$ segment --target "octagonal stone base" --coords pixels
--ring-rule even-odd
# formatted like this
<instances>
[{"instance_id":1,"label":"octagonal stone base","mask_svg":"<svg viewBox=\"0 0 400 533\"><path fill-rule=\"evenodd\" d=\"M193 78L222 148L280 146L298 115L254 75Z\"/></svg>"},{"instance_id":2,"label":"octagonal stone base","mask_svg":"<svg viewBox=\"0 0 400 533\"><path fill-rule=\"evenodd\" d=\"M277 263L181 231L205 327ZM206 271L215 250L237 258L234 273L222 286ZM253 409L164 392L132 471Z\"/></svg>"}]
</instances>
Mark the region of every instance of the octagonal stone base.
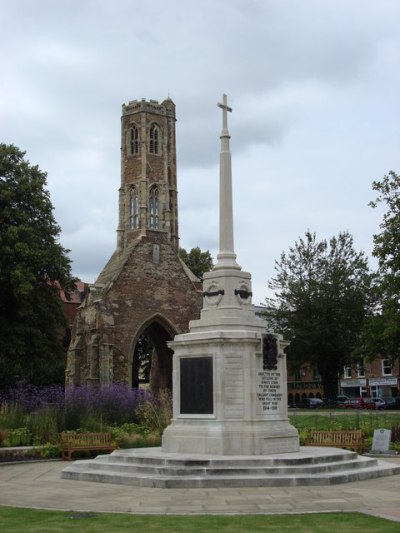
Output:
<instances>
[{"instance_id":1,"label":"octagonal stone base","mask_svg":"<svg viewBox=\"0 0 400 533\"><path fill-rule=\"evenodd\" d=\"M214 421L176 420L164 431L162 442L162 450L167 453L194 453L210 455L266 455L280 453L298 452L299 448L299 439L297 430L287 422L281 420L277 421L232 421L228 422Z\"/></svg>"}]
</instances>

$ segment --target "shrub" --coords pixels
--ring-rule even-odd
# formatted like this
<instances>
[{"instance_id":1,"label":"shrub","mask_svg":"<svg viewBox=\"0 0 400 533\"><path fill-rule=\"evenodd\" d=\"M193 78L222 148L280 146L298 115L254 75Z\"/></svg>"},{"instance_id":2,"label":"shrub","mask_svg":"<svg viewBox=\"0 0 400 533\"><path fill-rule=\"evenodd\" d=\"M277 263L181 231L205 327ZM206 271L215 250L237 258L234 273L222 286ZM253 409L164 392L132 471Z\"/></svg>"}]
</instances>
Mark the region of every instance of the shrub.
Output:
<instances>
[{"instance_id":1,"label":"shrub","mask_svg":"<svg viewBox=\"0 0 400 533\"><path fill-rule=\"evenodd\" d=\"M124 449L135 448L145 447L147 442L146 436L139 433L130 435L125 433L125 434L121 436L119 440L117 441L120 448Z\"/></svg>"},{"instance_id":2,"label":"shrub","mask_svg":"<svg viewBox=\"0 0 400 533\"><path fill-rule=\"evenodd\" d=\"M30 446L32 442L32 435L29 430L25 427L21 428L10 430L8 435L3 441L3 447L7 447Z\"/></svg>"},{"instance_id":3,"label":"shrub","mask_svg":"<svg viewBox=\"0 0 400 533\"><path fill-rule=\"evenodd\" d=\"M63 404L64 400L64 389L59 385L52 385L43 387L39 387L20 381L12 388L0 395L0 403L2 410L4 409L8 410L17 408L21 413L28 413L42 408L50 403L55 404Z\"/></svg>"},{"instance_id":4,"label":"shrub","mask_svg":"<svg viewBox=\"0 0 400 533\"><path fill-rule=\"evenodd\" d=\"M159 443L161 434L170 421L171 415L171 395L166 393L156 396L148 391L140 389L131 389L119 383L101 387L93 386L82 386L68 389L65 393L60 386L38 388L27 384L20 383L0 398L0 443L4 446L15 446L34 443L35 447L47 443L54 445L58 443L58 435L63 431L73 430L90 431L107 431L120 425L121 429L115 439L130 448L135 443L140 446L155 445Z\"/></svg>"},{"instance_id":5,"label":"shrub","mask_svg":"<svg viewBox=\"0 0 400 533\"><path fill-rule=\"evenodd\" d=\"M147 429L150 432L157 433L161 435L166 427L170 424L172 413L172 397L170 392L166 391L162 391L159 395L153 395L148 397L147 401L143 402L138 408L137 413L140 425Z\"/></svg>"},{"instance_id":6,"label":"shrub","mask_svg":"<svg viewBox=\"0 0 400 533\"><path fill-rule=\"evenodd\" d=\"M299 441L301 446L305 445L307 438L311 436L311 430L302 428L304 429L299 430Z\"/></svg>"},{"instance_id":7,"label":"shrub","mask_svg":"<svg viewBox=\"0 0 400 533\"><path fill-rule=\"evenodd\" d=\"M400 445L400 424L394 424L391 429L391 439L393 443L399 443Z\"/></svg>"},{"instance_id":8,"label":"shrub","mask_svg":"<svg viewBox=\"0 0 400 533\"><path fill-rule=\"evenodd\" d=\"M54 458L59 458L61 454L60 446L56 444L48 442L44 445L39 447L35 450L40 456L41 458L46 459Z\"/></svg>"},{"instance_id":9,"label":"shrub","mask_svg":"<svg viewBox=\"0 0 400 533\"><path fill-rule=\"evenodd\" d=\"M396 441L397 442L392 442L391 445L391 449L394 451L398 454L400 453L400 442Z\"/></svg>"},{"instance_id":10,"label":"shrub","mask_svg":"<svg viewBox=\"0 0 400 533\"><path fill-rule=\"evenodd\" d=\"M3 400L1 404L0 413L0 417L1 425L6 428L11 429L15 429L24 425L26 418L26 413L21 408L18 404Z\"/></svg>"},{"instance_id":11,"label":"shrub","mask_svg":"<svg viewBox=\"0 0 400 533\"><path fill-rule=\"evenodd\" d=\"M57 421L58 417L57 412L53 407L47 406L40 410L30 414L27 418L27 424L33 436L33 441L34 445L49 443L55 444L58 440L59 427Z\"/></svg>"},{"instance_id":12,"label":"shrub","mask_svg":"<svg viewBox=\"0 0 400 533\"><path fill-rule=\"evenodd\" d=\"M145 402L149 394L145 391L141 389L132 389L120 384L112 384L107 386L99 387L84 386L68 389L65 396L65 429L72 429L89 426L88 429L101 431L104 425L120 425L126 422L137 422L137 417L136 412L140 405Z\"/></svg>"},{"instance_id":13,"label":"shrub","mask_svg":"<svg viewBox=\"0 0 400 533\"><path fill-rule=\"evenodd\" d=\"M10 430L4 428L0 429L0 447L3 446L5 446L4 443L5 440L9 438L10 432Z\"/></svg>"},{"instance_id":14,"label":"shrub","mask_svg":"<svg viewBox=\"0 0 400 533\"><path fill-rule=\"evenodd\" d=\"M157 431L158 432L149 433L147 436L146 441L146 445L150 447L159 446L160 446L161 442L161 434Z\"/></svg>"}]
</instances>

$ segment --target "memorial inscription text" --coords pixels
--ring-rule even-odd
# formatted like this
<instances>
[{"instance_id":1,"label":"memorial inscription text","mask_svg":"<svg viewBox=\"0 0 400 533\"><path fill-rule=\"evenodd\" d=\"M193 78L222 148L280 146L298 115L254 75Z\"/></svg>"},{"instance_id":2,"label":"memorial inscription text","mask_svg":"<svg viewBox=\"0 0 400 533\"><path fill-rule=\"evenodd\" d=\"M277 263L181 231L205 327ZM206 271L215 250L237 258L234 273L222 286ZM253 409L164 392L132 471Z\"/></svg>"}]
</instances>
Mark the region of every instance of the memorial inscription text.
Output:
<instances>
[{"instance_id":1,"label":"memorial inscription text","mask_svg":"<svg viewBox=\"0 0 400 533\"><path fill-rule=\"evenodd\" d=\"M281 390L281 377L280 372L274 371L260 371L258 374L258 384L257 397L261 405L263 412L269 412L278 411L283 397L283 394Z\"/></svg>"}]
</instances>

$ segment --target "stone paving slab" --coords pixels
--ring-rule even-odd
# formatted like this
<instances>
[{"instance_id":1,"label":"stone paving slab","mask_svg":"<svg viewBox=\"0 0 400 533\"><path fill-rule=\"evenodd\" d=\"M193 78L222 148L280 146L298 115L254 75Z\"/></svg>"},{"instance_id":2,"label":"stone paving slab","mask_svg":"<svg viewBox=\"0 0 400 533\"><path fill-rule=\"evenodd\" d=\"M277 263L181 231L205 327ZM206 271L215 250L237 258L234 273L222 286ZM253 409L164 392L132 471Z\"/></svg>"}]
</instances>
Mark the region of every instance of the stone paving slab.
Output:
<instances>
[{"instance_id":1,"label":"stone paving slab","mask_svg":"<svg viewBox=\"0 0 400 533\"><path fill-rule=\"evenodd\" d=\"M318 487L276 487L205 489L166 489L131 487L71 480L61 478L61 472L65 466L65 461L18 464L0 464L0 505L88 512L113 512L145 514L275 514L338 511L357 511L394 520L400 521L400 475L391 476L339 485ZM400 457L393 457L386 461L400 464Z\"/></svg>"}]
</instances>

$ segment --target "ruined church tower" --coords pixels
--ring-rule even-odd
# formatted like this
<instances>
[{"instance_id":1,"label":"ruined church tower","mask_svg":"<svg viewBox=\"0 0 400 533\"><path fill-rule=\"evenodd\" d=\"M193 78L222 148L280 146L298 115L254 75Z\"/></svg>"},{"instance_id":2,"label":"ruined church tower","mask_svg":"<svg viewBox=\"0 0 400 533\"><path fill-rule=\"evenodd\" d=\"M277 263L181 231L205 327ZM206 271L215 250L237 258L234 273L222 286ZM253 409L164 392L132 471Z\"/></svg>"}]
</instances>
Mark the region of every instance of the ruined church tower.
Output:
<instances>
[{"instance_id":1,"label":"ruined church tower","mask_svg":"<svg viewBox=\"0 0 400 533\"><path fill-rule=\"evenodd\" d=\"M169 98L160 103L154 100L134 100L122 106L121 129L121 181L119 191L119 213L116 250L89 290L79 310L73 327L71 343L68 351L66 371L66 385L95 384L104 385L116 382L135 387L139 385L140 369L140 348L144 340L152 346L150 381L153 390L172 387L172 353L166 343L176 335L188 331L189 321L199 317L202 301L201 283L178 257L179 243L175 121L175 103Z\"/></svg>"},{"instance_id":2,"label":"ruined church tower","mask_svg":"<svg viewBox=\"0 0 400 533\"><path fill-rule=\"evenodd\" d=\"M179 247L177 196L175 116L175 105L170 98L160 104L155 100L142 101L132 101L122 107L121 128L121 183L119 205L118 248L122 249L140 235L145 235L148 230L164 231L177 251Z\"/></svg>"}]
</instances>

